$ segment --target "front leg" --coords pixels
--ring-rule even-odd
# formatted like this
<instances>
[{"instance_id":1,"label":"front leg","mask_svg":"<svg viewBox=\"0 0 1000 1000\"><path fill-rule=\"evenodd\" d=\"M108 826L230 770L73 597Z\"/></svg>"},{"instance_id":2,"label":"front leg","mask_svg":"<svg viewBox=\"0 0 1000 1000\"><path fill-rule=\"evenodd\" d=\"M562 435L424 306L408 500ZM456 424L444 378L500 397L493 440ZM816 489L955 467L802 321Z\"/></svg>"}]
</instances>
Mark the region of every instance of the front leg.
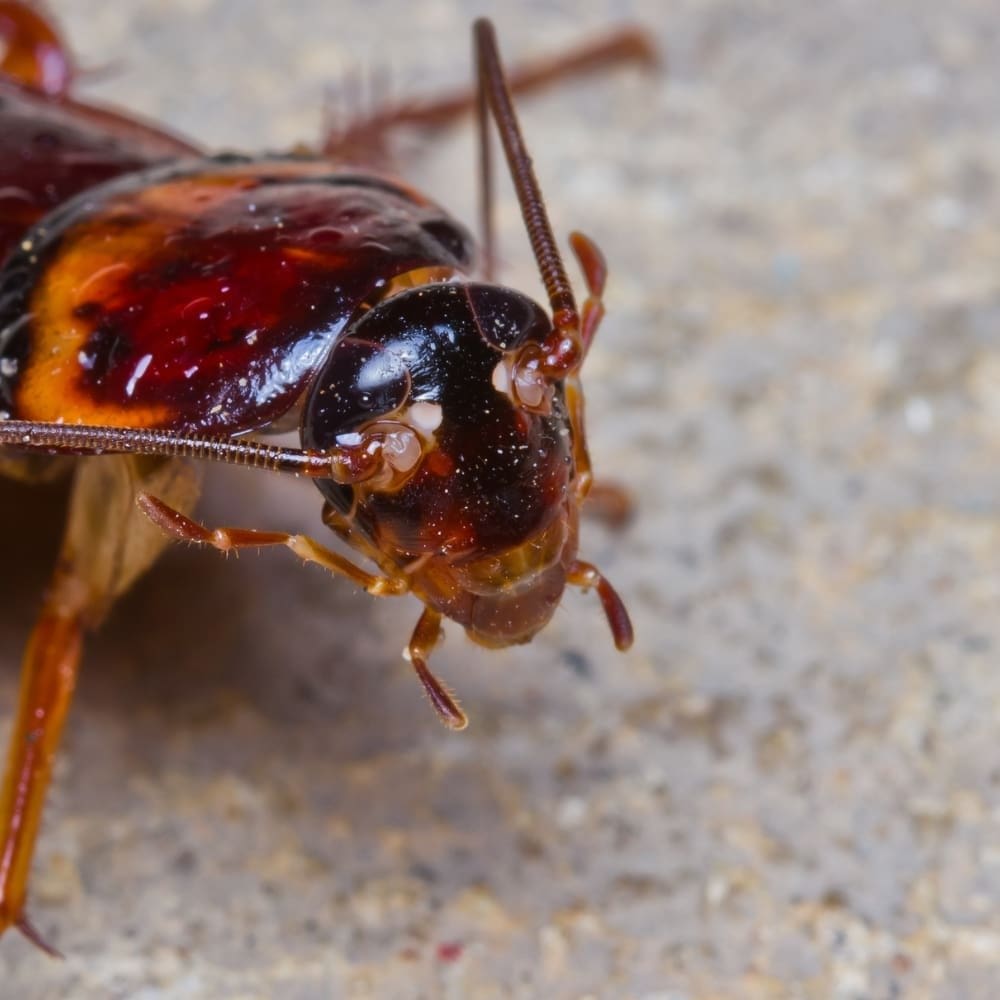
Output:
<instances>
[{"instance_id":1,"label":"front leg","mask_svg":"<svg viewBox=\"0 0 1000 1000\"><path fill-rule=\"evenodd\" d=\"M374 596L394 596L408 593L409 581L401 574L397 576L371 574L306 535L230 527L209 528L178 511L151 494L141 492L136 495L136 505L149 520L166 534L179 540L211 546L223 552L252 548L286 546L303 561L318 564L333 574L345 576Z\"/></svg>"},{"instance_id":2,"label":"front leg","mask_svg":"<svg viewBox=\"0 0 1000 1000\"><path fill-rule=\"evenodd\" d=\"M409 592L409 582L404 573L379 575L371 574L307 536L299 534L229 527L210 528L175 510L158 498L147 493L139 493L136 498L137 507L162 531L179 540L211 546L222 552L273 546L287 546L303 561L318 564L334 574L345 576L375 596L391 596ZM427 658L441 638L441 614L427 606L415 627L405 653L440 720L451 729L460 730L467 726L467 718L454 697L428 667ZM337 515L329 508L324 516L332 526L340 523Z\"/></svg>"}]
</instances>

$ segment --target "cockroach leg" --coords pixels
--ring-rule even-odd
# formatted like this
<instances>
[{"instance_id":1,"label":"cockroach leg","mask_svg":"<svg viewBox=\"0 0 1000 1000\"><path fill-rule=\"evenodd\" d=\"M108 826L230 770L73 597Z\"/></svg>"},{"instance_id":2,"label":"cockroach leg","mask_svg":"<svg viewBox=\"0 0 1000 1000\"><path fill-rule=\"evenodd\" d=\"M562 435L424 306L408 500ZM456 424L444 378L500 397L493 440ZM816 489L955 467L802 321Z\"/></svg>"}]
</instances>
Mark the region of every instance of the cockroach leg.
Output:
<instances>
[{"instance_id":1,"label":"cockroach leg","mask_svg":"<svg viewBox=\"0 0 1000 1000\"><path fill-rule=\"evenodd\" d=\"M592 468L587 444L586 427L584 416L584 397L582 387L578 378L574 376L566 379L564 388L566 408L572 432L572 446L576 473L573 486L578 502L582 503L588 496L592 488L593 482Z\"/></svg>"},{"instance_id":2,"label":"cockroach leg","mask_svg":"<svg viewBox=\"0 0 1000 1000\"><path fill-rule=\"evenodd\" d=\"M322 145L322 153L333 158L348 158L366 150L384 151L386 134L402 126L431 129L447 126L476 109L478 98L475 88L463 87L435 98L421 101L408 100L376 106L370 113L332 122ZM515 66L507 74L507 84L512 94L521 96L542 90L556 83L606 70L614 66L631 64L652 68L660 66L661 58L649 35L635 28L626 27L583 43L562 53ZM347 87L351 86L354 78L348 78Z\"/></svg>"},{"instance_id":3,"label":"cockroach leg","mask_svg":"<svg viewBox=\"0 0 1000 1000\"><path fill-rule=\"evenodd\" d=\"M52 25L33 7L21 2L0 0L0 42L4 43L3 57L0 61L0 74L12 77L24 85L54 97L67 95L73 76L73 64L67 48Z\"/></svg>"},{"instance_id":4,"label":"cockroach leg","mask_svg":"<svg viewBox=\"0 0 1000 1000\"><path fill-rule=\"evenodd\" d=\"M26 936L48 952L57 954L27 919L24 912L30 867L55 754L72 696L80 660L86 603L86 582L76 575L71 565L63 562L57 569L24 655L18 708L8 752L7 768L0 796L0 931L17 925Z\"/></svg>"},{"instance_id":5,"label":"cockroach leg","mask_svg":"<svg viewBox=\"0 0 1000 1000\"><path fill-rule=\"evenodd\" d=\"M600 598L617 650L624 651L631 647L634 637L633 629L630 618L622 600L607 579L591 564L577 560L572 565L567 574L567 582L584 590L595 588Z\"/></svg>"},{"instance_id":6,"label":"cockroach leg","mask_svg":"<svg viewBox=\"0 0 1000 1000\"><path fill-rule=\"evenodd\" d=\"M280 532L228 527L209 528L178 511L151 494L140 492L136 494L136 505L148 519L165 533L179 540L211 546L223 552L249 548L285 546L303 561L318 564L333 574L347 577L369 593L378 596L394 596L406 593L410 589L406 577L370 574L339 554L332 551L305 535Z\"/></svg>"},{"instance_id":7,"label":"cockroach leg","mask_svg":"<svg viewBox=\"0 0 1000 1000\"><path fill-rule=\"evenodd\" d=\"M442 638L441 613L427 607L418 621L404 655L411 663L432 705L442 722L448 727L457 731L465 729L468 724L467 716L446 686L432 673L427 663L427 658Z\"/></svg>"},{"instance_id":8,"label":"cockroach leg","mask_svg":"<svg viewBox=\"0 0 1000 1000\"><path fill-rule=\"evenodd\" d=\"M386 556L363 532L356 529L353 514L344 514L328 503L324 503L321 516L322 522L353 548L382 569L386 576L398 576L399 570Z\"/></svg>"},{"instance_id":9,"label":"cockroach leg","mask_svg":"<svg viewBox=\"0 0 1000 1000\"><path fill-rule=\"evenodd\" d=\"M610 528L620 529L626 526L633 516L635 507L632 497L626 488L616 482L598 481L592 483L586 498L586 503L583 509L586 515L597 518Z\"/></svg>"},{"instance_id":10,"label":"cockroach leg","mask_svg":"<svg viewBox=\"0 0 1000 1000\"><path fill-rule=\"evenodd\" d=\"M426 101L405 101L374 108L370 113L338 118L337 122L330 121L321 147L323 154L336 159L384 163L390 159L387 138L391 132L401 127L436 129L450 124L470 112L478 111L480 158L480 209L483 256L482 271L487 282L492 280L496 261L493 219L493 181L488 137L485 125L487 114L487 95L482 83L482 52L477 41L477 62L480 66L480 79L475 86L454 91ZM649 35L635 28L624 28L600 38L589 41L558 55L528 62L504 72L504 84L509 94L520 96L544 89L552 84L625 64L658 67L662 61Z\"/></svg>"},{"instance_id":11,"label":"cockroach leg","mask_svg":"<svg viewBox=\"0 0 1000 1000\"><path fill-rule=\"evenodd\" d=\"M577 472L575 484L577 496L580 502L590 494L593 480L585 430L583 390L578 377L578 370L592 342L604 314L602 298L607 278L607 266L604 256L594 242L580 232L570 234L570 242L583 272L588 295L580 315L580 341L582 353L578 361L564 372L566 402L573 433L574 458ZM551 369L547 366L546 375L551 378ZM616 517L610 517L608 521L615 522ZM599 508L594 512L601 516ZM623 517L618 523L625 522Z\"/></svg>"},{"instance_id":12,"label":"cockroach leg","mask_svg":"<svg viewBox=\"0 0 1000 1000\"><path fill-rule=\"evenodd\" d=\"M375 596L398 595L407 592L409 586L405 576L381 576L370 574L307 536L287 533L237 528L209 528L175 510L152 495L140 492L136 497L137 507L161 530L179 540L209 545L223 552L241 549L280 545L288 546L302 561L316 563L333 573L345 576ZM467 726L467 718L450 692L432 673L427 663L428 657L442 637L441 614L426 607L415 628L406 653L434 708L445 725L457 731Z\"/></svg>"},{"instance_id":13,"label":"cockroach leg","mask_svg":"<svg viewBox=\"0 0 1000 1000\"><path fill-rule=\"evenodd\" d=\"M617 484L605 482L592 483L584 438L582 393L575 379L569 379L570 412L577 444L577 462L580 467L582 451L587 482L585 494L587 501L586 514L600 518L612 528L621 528L630 520L634 508L631 497L625 488ZM588 295L581 311L581 339L586 357L605 312L602 300L608 273L606 259L595 243L582 233L575 231L570 234L570 243L583 273Z\"/></svg>"},{"instance_id":14,"label":"cockroach leg","mask_svg":"<svg viewBox=\"0 0 1000 1000\"><path fill-rule=\"evenodd\" d=\"M27 940L52 958L63 959L64 955L47 941L28 916L23 912L15 926Z\"/></svg>"},{"instance_id":15,"label":"cockroach leg","mask_svg":"<svg viewBox=\"0 0 1000 1000\"><path fill-rule=\"evenodd\" d=\"M172 508L156 497L140 491L136 496L136 504L151 522L167 534L179 540L208 545L225 552L241 549L283 545L291 549L301 560L318 564L332 573L346 576L368 592L377 596L393 596L405 593L410 589L405 576L376 575L368 573L305 535L237 528L209 528ZM430 670L426 660L442 637L441 613L426 608L418 621L405 654L411 663L432 705L444 724L455 731L467 727L467 717L452 695Z\"/></svg>"},{"instance_id":16,"label":"cockroach leg","mask_svg":"<svg viewBox=\"0 0 1000 1000\"><path fill-rule=\"evenodd\" d=\"M588 297L583 306L581 316L581 337L585 357L605 313L602 299L607 279L607 264L602 252L591 239L578 231L570 233L570 243L580 265L588 292Z\"/></svg>"},{"instance_id":17,"label":"cockroach leg","mask_svg":"<svg viewBox=\"0 0 1000 1000\"><path fill-rule=\"evenodd\" d=\"M24 913L31 862L53 764L73 692L78 669L84 632L95 628L114 601L155 558L163 546L162 538L136 513L132 501L136 486L158 489L181 508L194 503L199 473L181 460L151 460L137 456L107 456L78 462L67 515L65 534L55 570L24 655L18 708L9 745L6 774L0 792L0 932L14 925L43 950L56 954Z\"/></svg>"},{"instance_id":18,"label":"cockroach leg","mask_svg":"<svg viewBox=\"0 0 1000 1000\"><path fill-rule=\"evenodd\" d=\"M572 231L569 238L571 246L581 268L589 295L596 300L600 300L603 295L606 285L608 272L606 259L596 243L584 234L578 231Z\"/></svg>"}]
</instances>

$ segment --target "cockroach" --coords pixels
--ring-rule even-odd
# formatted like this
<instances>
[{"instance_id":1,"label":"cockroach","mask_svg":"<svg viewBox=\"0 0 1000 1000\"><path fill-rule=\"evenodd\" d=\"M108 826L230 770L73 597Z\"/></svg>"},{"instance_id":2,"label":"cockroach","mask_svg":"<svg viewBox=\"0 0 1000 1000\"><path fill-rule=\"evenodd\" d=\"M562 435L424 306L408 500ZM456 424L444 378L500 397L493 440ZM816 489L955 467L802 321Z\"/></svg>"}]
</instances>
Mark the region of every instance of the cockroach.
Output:
<instances>
[{"instance_id":1,"label":"cockroach","mask_svg":"<svg viewBox=\"0 0 1000 1000\"><path fill-rule=\"evenodd\" d=\"M441 100L383 106L328 134L317 152L262 156L210 155L156 127L70 97L75 64L55 28L35 7L0 0L0 262L0 473L27 481L72 475L66 530L53 576L24 654L20 696L0 799L0 932L14 925L44 950L52 951L25 913L28 875L52 764L74 687L84 638L173 538L229 550L279 545L378 596L412 593L425 605L405 653L437 713L454 730L466 726L466 715L427 664L448 617L481 646L499 647L528 642L551 618L567 585L597 591L617 648L629 648L633 632L624 604L600 571L577 556L579 510L593 483L584 432L580 369L602 318L606 264L594 243L578 232L569 237L588 289L581 307L568 281L510 95L618 61L649 61L653 56L644 35L629 29L551 59L505 74L490 22L474 24L475 86ZM373 570L301 534L203 525L192 518L203 463L222 462L311 478L324 498L322 521ZM402 125L425 127L446 123L468 110L478 118L483 200L482 280L473 280L475 244L465 227L385 169L388 133ZM490 120L499 135L550 308L492 280ZM247 437L297 427L301 449Z\"/></svg>"}]
</instances>

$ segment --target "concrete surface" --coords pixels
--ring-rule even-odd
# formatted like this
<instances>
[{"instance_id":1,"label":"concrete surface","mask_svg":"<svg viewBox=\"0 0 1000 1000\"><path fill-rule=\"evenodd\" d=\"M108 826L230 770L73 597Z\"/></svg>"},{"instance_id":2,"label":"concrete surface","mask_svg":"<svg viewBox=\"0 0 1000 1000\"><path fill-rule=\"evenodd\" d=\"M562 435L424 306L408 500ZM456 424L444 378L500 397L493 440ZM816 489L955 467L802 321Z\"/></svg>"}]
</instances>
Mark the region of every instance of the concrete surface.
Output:
<instances>
[{"instance_id":1,"label":"concrete surface","mask_svg":"<svg viewBox=\"0 0 1000 1000\"><path fill-rule=\"evenodd\" d=\"M453 633L435 662L473 718L467 734L443 732L398 656L417 612L411 601L376 601L276 553L230 560L197 550L171 551L91 643L35 869L33 917L68 957L52 963L14 935L0 942L2 998L636 998L990 998L1000 995L1000 200L1000 15L988 1L794 4L759 0L589 1L505 4L497 16L505 53L541 52L628 18L647 25L671 56L669 78L625 73L555 91L523 110L556 229L586 228L612 263L609 317L586 373L592 445L599 472L630 484L640 516L622 537L588 526L583 549L617 584L636 617L636 650L616 656L593 598L571 594L549 631L530 647L491 655ZM164 121L214 146L279 147L316 135L324 90L354 66L389 66L397 90L468 79L468 25L482 4L231 0L52 0L85 66L107 69L86 90ZM0 629L0 718L10 715L19 653L52 554L60 495L4 485ZM305 485L237 472L213 474L202 510L208 521L319 531L318 497ZM474 220L472 133L459 130L405 163L408 178ZM506 279L537 288L510 196L501 213Z\"/></svg>"}]
</instances>

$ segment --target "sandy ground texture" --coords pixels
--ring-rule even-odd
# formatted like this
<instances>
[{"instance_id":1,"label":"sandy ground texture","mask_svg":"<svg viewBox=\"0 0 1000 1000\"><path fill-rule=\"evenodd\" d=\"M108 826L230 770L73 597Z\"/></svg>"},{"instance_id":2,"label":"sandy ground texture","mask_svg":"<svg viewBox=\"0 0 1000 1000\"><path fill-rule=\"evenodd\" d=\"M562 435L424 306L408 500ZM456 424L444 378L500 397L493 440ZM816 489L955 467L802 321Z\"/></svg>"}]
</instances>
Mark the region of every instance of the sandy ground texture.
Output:
<instances>
[{"instance_id":1,"label":"sandy ground texture","mask_svg":"<svg viewBox=\"0 0 1000 1000\"><path fill-rule=\"evenodd\" d=\"M506 53L541 53L628 19L647 25L671 58L666 77L627 72L556 90L524 107L526 126L557 230L587 229L611 259L609 317L586 371L592 446L599 473L630 485L639 515L624 535L588 525L582 550L617 583L636 619L636 649L616 656L594 598L571 593L551 626L532 646L497 654L475 648L454 628L435 665L460 694L473 723L461 736L438 726L399 653L418 611L412 600L376 601L278 552L226 561L213 552L173 549L91 642L35 865L33 917L67 957L53 963L12 934L0 943L2 998L634 998L991 998L1000 995L1000 341L1000 19L994 2L776 3L765 0L507 3L496 13ZM325 90L359 67L387 67L397 93L468 79L469 23L482 4L233 0L52 0L85 66L98 69L85 91L170 123L214 148L282 148L318 133ZM53 553L62 495L4 485L0 490L0 719L11 715L21 647ZM212 473L201 511L208 522L323 532L311 486L237 471ZM404 158L405 176L472 221L476 187L472 130L459 130ZM500 210L505 279L538 290L511 196Z\"/></svg>"}]
</instances>

